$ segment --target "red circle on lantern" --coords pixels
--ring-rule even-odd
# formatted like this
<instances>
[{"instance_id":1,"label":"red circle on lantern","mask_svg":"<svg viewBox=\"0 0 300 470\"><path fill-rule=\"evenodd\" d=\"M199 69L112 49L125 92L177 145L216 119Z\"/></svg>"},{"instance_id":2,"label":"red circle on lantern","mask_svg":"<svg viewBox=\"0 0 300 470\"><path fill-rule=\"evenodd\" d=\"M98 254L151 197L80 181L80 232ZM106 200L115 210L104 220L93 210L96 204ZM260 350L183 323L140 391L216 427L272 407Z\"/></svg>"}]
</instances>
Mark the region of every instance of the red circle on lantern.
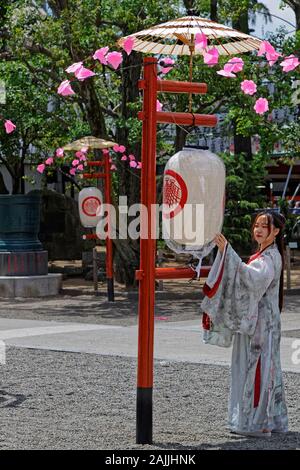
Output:
<instances>
[{"instance_id":1,"label":"red circle on lantern","mask_svg":"<svg viewBox=\"0 0 300 470\"><path fill-rule=\"evenodd\" d=\"M177 202L178 203L175 209L170 211L169 213L163 213L163 217L171 219L181 211L186 203L188 195L187 187L185 182L181 176L173 170L168 169L164 172L165 176L169 176L172 178L165 179L164 183L163 196L163 204L170 206Z\"/></svg>"},{"instance_id":2,"label":"red circle on lantern","mask_svg":"<svg viewBox=\"0 0 300 470\"><path fill-rule=\"evenodd\" d=\"M98 197L92 196L87 196L82 202L82 210L84 214L90 217L94 217L97 215L97 211L98 209L101 205L101 201Z\"/></svg>"}]
</instances>

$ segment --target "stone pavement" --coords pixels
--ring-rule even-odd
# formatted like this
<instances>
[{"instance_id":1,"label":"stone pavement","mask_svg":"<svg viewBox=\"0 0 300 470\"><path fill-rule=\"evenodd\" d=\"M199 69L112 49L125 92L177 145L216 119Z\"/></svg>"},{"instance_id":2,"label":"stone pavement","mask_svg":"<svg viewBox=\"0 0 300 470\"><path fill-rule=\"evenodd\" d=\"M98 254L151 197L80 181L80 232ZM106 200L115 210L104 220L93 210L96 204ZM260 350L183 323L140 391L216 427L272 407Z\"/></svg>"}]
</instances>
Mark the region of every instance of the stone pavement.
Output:
<instances>
[{"instance_id":1,"label":"stone pavement","mask_svg":"<svg viewBox=\"0 0 300 470\"><path fill-rule=\"evenodd\" d=\"M8 346L107 355L122 356L136 358L138 334L137 321L137 303L135 299L128 300L120 295L115 302L107 302L104 295L100 297L80 296L72 297L68 296L52 299L29 299L13 302L9 300L3 301L0 308L0 338ZM157 300L155 315L155 358L160 360L210 364L229 365L231 350L203 344L202 339L202 330L200 326L199 301L186 297L185 299L169 300ZM300 373L300 354L296 354L300 346L300 296L287 296L282 317L282 332L281 353L283 370Z\"/></svg>"}]
</instances>

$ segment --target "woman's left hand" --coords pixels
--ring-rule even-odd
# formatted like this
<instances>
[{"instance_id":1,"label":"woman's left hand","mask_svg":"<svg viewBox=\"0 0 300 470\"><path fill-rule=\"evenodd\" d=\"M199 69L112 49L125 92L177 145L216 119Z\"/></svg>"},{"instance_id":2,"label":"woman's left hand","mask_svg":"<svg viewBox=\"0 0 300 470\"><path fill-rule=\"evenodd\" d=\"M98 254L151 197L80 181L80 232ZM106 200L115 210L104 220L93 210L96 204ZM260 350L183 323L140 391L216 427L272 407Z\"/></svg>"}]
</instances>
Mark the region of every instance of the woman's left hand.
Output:
<instances>
[{"instance_id":1,"label":"woman's left hand","mask_svg":"<svg viewBox=\"0 0 300 470\"><path fill-rule=\"evenodd\" d=\"M223 234L219 233L215 235L214 241L218 247L219 250L222 254L224 250L227 243L227 239L225 238Z\"/></svg>"}]
</instances>

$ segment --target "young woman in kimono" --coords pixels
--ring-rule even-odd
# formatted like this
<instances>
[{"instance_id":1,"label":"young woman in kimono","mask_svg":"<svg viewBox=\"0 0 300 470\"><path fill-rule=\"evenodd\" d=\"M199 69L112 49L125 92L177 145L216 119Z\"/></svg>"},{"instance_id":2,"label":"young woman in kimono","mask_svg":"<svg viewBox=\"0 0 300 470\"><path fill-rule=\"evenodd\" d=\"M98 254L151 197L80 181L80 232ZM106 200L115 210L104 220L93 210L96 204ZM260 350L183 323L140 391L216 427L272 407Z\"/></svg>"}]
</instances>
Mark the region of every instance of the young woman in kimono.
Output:
<instances>
[{"instance_id":1,"label":"young woman in kimono","mask_svg":"<svg viewBox=\"0 0 300 470\"><path fill-rule=\"evenodd\" d=\"M252 228L252 236L258 244L258 250L249 260L247 264L243 262L222 234L215 236L215 242L218 247L218 252L204 288L205 297L201 305L203 316L204 342L226 347L230 346L233 338L233 344L231 368L231 385L229 401L229 428L232 432L248 436L263 437L270 437L272 432L288 432L288 421L280 359L280 343L281 329L280 316L283 300L283 234L285 219L280 214L261 213L256 216Z\"/></svg>"}]
</instances>

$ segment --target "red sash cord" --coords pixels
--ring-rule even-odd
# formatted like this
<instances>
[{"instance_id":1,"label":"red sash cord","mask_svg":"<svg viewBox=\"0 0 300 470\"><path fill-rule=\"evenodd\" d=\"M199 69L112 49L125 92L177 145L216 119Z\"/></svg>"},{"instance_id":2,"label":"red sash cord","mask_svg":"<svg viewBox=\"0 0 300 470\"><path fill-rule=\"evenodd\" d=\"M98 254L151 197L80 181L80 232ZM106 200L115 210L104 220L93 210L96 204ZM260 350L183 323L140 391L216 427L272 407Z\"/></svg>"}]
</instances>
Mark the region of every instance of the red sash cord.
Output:
<instances>
[{"instance_id":1,"label":"red sash cord","mask_svg":"<svg viewBox=\"0 0 300 470\"><path fill-rule=\"evenodd\" d=\"M261 356L260 356L257 363L255 375L254 388L254 403L253 405L255 409L258 406L260 398L261 377Z\"/></svg>"}]
</instances>

